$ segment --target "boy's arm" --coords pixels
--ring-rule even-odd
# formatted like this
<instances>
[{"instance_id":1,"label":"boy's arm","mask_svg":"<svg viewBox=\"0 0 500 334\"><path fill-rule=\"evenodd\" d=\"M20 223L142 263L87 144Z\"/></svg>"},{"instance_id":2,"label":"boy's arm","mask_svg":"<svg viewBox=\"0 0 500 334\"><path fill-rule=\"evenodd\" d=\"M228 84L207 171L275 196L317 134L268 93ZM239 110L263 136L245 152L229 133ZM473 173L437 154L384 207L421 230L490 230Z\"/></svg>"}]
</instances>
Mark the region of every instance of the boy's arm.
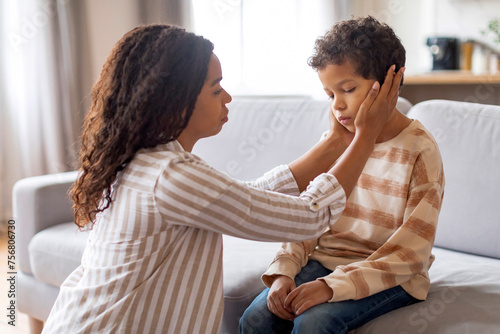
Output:
<instances>
[{"instance_id":1,"label":"boy's arm","mask_svg":"<svg viewBox=\"0 0 500 334\"><path fill-rule=\"evenodd\" d=\"M378 250L365 260L337 267L334 272L327 276L301 285L289 293L285 300L284 307L297 316L313 306L326 302L334 302L352 299L357 300L404 283L416 275L427 275L427 271L432 262L431 252L433 245L437 222L442 200L444 185L444 178L441 161L438 156L432 156L431 160L435 160L434 167L424 165L421 159L417 159L416 167L413 175L402 225L393 234ZM426 173L426 167L434 171L434 182L429 182L426 177L422 177L422 173ZM425 299L426 293L425 286L421 286L422 290L417 292L416 298Z\"/></svg>"},{"instance_id":2,"label":"boy's arm","mask_svg":"<svg viewBox=\"0 0 500 334\"><path fill-rule=\"evenodd\" d=\"M267 270L262 276L262 280L266 286L270 287L267 300L268 309L274 314L279 317L286 320L293 320L295 316L289 307L285 306L284 302L289 294L296 288L294 278L308 262L309 255L316 246L318 240L316 239L310 241L289 243L283 243L274 260L270 265Z\"/></svg>"},{"instance_id":3,"label":"boy's arm","mask_svg":"<svg viewBox=\"0 0 500 334\"><path fill-rule=\"evenodd\" d=\"M328 301L333 302L351 299L360 299L390 288L400 285L420 273L426 273L431 264L431 255L443 193L444 179L441 168L440 175L437 181L416 185L411 188L405 211L403 224L396 231L378 250L365 260L337 267L333 273L320 279L328 285L333 292L333 297ZM422 300L426 296L421 296Z\"/></svg>"},{"instance_id":4,"label":"boy's arm","mask_svg":"<svg viewBox=\"0 0 500 334\"><path fill-rule=\"evenodd\" d=\"M309 255L316 247L317 243L317 239L300 242L291 242L283 243L275 258L269 266L265 273L262 276L262 281L266 286L270 287L276 277L281 275L289 277L293 280L296 276L308 262Z\"/></svg>"}]
</instances>

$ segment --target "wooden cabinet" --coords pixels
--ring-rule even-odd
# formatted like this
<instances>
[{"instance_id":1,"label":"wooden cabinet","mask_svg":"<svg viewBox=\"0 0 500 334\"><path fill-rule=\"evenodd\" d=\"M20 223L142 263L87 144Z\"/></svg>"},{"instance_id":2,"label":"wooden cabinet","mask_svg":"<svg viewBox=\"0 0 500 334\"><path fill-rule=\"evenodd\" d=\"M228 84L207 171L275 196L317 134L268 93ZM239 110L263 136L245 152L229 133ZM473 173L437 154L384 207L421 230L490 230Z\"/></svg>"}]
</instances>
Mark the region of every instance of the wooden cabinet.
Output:
<instances>
[{"instance_id":1,"label":"wooden cabinet","mask_svg":"<svg viewBox=\"0 0 500 334\"><path fill-rule=\"evenodd\" d=\"M495 73L475 74L469 71L434 71L432 72L414 75L405 75L404 84L400 95L404 97L414 104L425 100L434 99L442 99L471 102L487 104L500 105L500 73Z\"/></svg>"}]
</instances>

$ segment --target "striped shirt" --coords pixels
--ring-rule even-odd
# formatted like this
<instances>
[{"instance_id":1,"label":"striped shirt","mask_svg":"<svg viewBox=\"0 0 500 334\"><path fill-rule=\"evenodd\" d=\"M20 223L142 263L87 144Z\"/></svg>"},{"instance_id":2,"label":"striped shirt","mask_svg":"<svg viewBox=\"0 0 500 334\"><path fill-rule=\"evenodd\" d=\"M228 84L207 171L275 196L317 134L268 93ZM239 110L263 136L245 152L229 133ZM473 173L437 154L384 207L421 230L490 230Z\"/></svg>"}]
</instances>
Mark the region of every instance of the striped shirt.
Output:
<instances>
[{"instance_id":1,"label":"striped shirt","mask_svg":"<svg viewBox=\"0 0 500 334\"><path fill-rule=\"evenodd\" d=\"M316 238L331 224L337 220L345 207L345 193L334 176L326 174L318 176L301 196L292 174L287 166L279 166L255 181L247 183L235 180L209 166L197 156L183 150L178 141L141 150L118 177L112 191L113 201L110 207L99 215L89 237L80 265L62 284L59 295L44 328L45 333L219 333L223 309L222 262L222 234L263 241L295 241Z\"/></svg>"},{"instance_id":2,"label":"striped shirt","mask_svg":"<svg viewBox=\"0 0 500 334\"><path fill-rule=\"evenodd\" d=\"M330 275L321 278L334 292L331 302L363 298L395 286L400 285L412 296L423 301L426 297L430 286L428 271L434 258L431 252L433 245L444 188L444 177L441 157L437 145L431 135L419 121L415 120L393 139L376 145L356 185L347 202L345 210L339 220L332 225L319 238L305 242L283 244L276 257L262 277L264 283L270 287L273 275L285 275L293 279L307 263L309 259L318 261L325 267L333 271Z\"/></svg>"}]
</instances>

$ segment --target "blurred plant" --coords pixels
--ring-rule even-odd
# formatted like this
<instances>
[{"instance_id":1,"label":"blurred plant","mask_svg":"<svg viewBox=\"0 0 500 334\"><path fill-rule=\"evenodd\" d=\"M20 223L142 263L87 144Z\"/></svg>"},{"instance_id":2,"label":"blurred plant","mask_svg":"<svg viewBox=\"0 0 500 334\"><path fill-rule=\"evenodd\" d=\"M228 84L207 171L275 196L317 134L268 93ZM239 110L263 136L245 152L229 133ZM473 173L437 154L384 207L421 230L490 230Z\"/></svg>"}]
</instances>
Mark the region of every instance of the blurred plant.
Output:
<instances>
[{"instance_id":1,"label":"blurred plant","mask_svg":"<svg viewBox=\"0 0 500 334\"><path fill-rule=\"evenodd\" d=\"M496 18L489 21L487 30L483 30L481 34L489 36L488 35L493 37L493 42L497 44L500 44L500 22L498 18Z\"/></svg>"}]
</instances>

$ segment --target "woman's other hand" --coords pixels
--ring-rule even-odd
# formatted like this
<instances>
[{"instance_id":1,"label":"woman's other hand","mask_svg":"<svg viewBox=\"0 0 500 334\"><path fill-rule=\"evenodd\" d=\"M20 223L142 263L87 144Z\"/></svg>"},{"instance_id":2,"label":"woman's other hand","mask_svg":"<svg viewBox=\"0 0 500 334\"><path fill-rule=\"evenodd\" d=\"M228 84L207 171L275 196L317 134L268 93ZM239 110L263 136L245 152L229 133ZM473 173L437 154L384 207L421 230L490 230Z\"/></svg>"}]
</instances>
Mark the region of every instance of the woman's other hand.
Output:
<instances>
[{"instance_id":1,"label":"woman's other hand","mask_svg":"<svg viewBox=\"0 0 500 334\"><path fill-rule=\"evenodd\" d=\"M378 82L375 82L372 88L361 105L355 120L356 134L367 136L375 140L378 136L390 115L395 108L399 94L400 85L405 68L403 66L395 75L395 64L388 71L384 83L381 88Z\"/></svg>"}]
</instances>

